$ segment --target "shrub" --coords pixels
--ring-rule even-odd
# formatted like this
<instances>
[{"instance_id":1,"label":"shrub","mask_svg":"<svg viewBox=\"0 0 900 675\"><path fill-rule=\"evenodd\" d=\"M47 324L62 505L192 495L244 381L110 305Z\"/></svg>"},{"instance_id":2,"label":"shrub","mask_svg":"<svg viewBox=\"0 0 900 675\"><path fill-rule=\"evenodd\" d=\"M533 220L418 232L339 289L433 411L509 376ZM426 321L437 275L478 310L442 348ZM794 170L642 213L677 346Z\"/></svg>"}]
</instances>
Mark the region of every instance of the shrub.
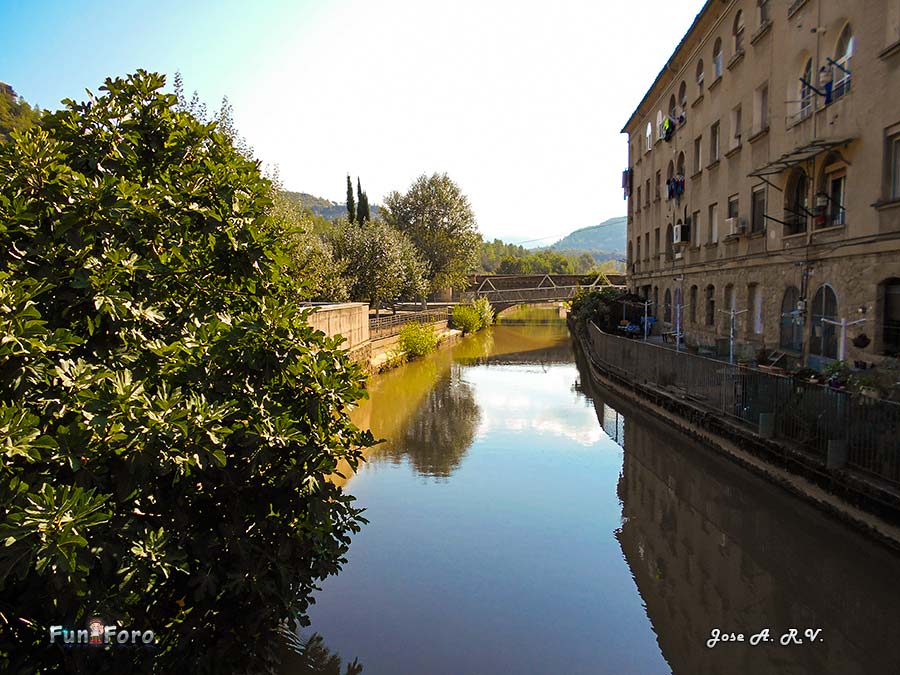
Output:
<instances>
[{"instance_id":1,"label":"shrub","mask_svg":"<svg viewBox=\"0 0 900 675\"><path fill-rule=\"evenodd\" d=\"M619 317L613 316L614 310L613 300L622 294L622 290L613 288L589 289L578 289L571 303L571 313L573 319L578 325L582 326L591 320L595 321L600 327L609 330L613 330Z\"/></svg>"},{"instance_id":2,"label":"shrub","mask_svg":"<svg viewBox=\"0 0 900 675\"><path fill-rule=\"evenodd\" d=\"M478 314L482 328L492 325L494 321L494 311L489 301L486 297L480 297L472 305Z\"/></svg>"},{"instance_id":3,"label":"shrub","mask_svg":"<svg viewBox=\"0 0 900 675\"><path fill-rule=\"evenodd\" d=\"M65 108L0 147L0 361L0 426L4 439L0 472L0 672L272 672L278 649L275 633L284 622L305 621L310 595L320 580L336 572L362 520L350 497L326 478L345 459L354 469L373 438L350 423L346 406L363 395L361 372L334 340L308 326L295 301L298 291L279 246L269 198L271 186L225 135L176 108L176 96L162 93L164 77L140 71L126 79L106 80L102 95L88 103L65 102ZM48 647L48 626L58 624L80 629L94 612L118 626L157 632L157 649L67 650Z\"/></svg>"},{"instance_id":4,"label":"shrub","mask_svg":"<svg viewBox=\"0 0 900 675\"><path fill-rule=\"evenodd\" d=\"M452 313L452 322L455 327L463 331L464 334L475 333L483 327L482 319L477 309L471 305L467 305L459 304L454 307Z\"/></svg>"},{"instance_id":5,"label":"shrub","mask_svg":"<svg viewBox=\"0 0 900 675\"><path fill-rule=\"evenodd\" d=\"M408 357L413 358L423 356L434 351L437 347L438 343L438 337L434 329L433 324L428 323L408 322L401 327L399 335L399 344Z\"/></svg>"}]
</instances>

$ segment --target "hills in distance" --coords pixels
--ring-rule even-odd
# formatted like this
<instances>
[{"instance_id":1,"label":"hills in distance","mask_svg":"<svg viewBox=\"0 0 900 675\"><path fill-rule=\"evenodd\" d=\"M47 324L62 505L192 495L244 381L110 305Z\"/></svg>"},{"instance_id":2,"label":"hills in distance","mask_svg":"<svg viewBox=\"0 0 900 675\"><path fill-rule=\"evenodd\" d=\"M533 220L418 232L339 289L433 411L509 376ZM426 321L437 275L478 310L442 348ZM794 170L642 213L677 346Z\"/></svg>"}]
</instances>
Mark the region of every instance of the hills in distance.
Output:
<instances>
[{"instance_id":1,"label":"hills in distance","mask_svg":"<svg viewBox=\"0 0 900 675\"><path fill-rule=\"evenodd\" d=\"M582 228L574 231L548 247L549 249L561 252L568 251L585 251L592 254L606 254L609 258L625 256L627 236L627 218L623 216L609 219L597 225Z\"/></svg>"},{"instance_id":2,"label":"hills in distance","mask_svg":"<svg viewBox=\"0 0 900 675\"><path fill-rule=\"evenodd\" d=\"M625 257L627 234L627 218L623 216L609 219L597 225L577 229L550 246L535 249L531 251L550 250L570 254L589 253L599 262L606 260L615 260ZM285 194L313 213L330 221L347 215L345 203L333 201L302 192L285 191ZM380 207L374 204L370 206L372 218L377 218L380 214Z\"/></svg>"}]
</instances>

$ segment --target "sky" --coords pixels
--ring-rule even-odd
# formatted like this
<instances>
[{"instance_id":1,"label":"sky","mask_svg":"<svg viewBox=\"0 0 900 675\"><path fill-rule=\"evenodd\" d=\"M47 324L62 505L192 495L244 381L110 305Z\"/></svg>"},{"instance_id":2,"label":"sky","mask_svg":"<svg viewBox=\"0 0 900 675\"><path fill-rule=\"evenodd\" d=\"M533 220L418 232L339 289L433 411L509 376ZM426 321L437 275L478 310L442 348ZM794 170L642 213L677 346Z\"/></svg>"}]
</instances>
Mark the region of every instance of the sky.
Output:
<instances>
[{"instance_id":1,"label":"sky","mask_svg":"<svg viewBox=\"0 0 900 675\"><path fill-rule=\"evenodd\" d=\"M507 1L495 0L176 0L58 1L0 0L0 23L4 28L0 77L31 103L55 110L63 98L86 99L85 88L96 92L105 78L144 68L172 75L180 70L188 95L195 90L213 111L226 95L233 106L235 125L267 167L277 166L284 188L344 202L347 174L359 176L372 204L394 189L403 193L420 174L447 173L469 198L484 237L544 246L573 230L626 214L620 174L627 165L627 141L620 131L704 3L700 0L643 0L641 4L600 0Z\"/></svg>"}]
</instances>

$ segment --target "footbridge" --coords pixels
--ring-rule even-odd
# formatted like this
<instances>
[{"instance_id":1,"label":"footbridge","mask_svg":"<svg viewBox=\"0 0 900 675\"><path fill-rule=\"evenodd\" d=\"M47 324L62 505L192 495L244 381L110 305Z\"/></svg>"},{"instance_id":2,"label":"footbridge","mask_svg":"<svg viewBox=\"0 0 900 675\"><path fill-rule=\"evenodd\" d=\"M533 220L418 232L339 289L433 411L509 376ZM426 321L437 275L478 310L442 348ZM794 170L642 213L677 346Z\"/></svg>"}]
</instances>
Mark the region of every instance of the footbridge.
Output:
<instances>
[{"instance_id":1,"label":"footbridge","mask_svg":"<svg viewBox=\"0 0 900 675\"><path fill-rule=\"evenodd\" d=\"M487 298L498 312L519 304L531 304L564 301L573 298L579 289L586 288L620 287L624 288L625 278L622 274L600 274L591 275L551 274L539 275L474 275L469 278L468 288L460 294L459 301L471 301L481 297Z\"/></svg>"}]
</instances>

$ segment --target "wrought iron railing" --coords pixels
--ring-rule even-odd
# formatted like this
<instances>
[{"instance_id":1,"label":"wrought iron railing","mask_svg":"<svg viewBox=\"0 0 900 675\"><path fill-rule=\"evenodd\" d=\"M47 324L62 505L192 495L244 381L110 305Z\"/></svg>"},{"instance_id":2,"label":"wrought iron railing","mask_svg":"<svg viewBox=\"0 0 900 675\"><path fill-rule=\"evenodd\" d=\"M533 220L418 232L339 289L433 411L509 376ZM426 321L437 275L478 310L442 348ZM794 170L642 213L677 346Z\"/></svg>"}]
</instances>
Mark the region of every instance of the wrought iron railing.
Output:
<instances>
[{"instance_id":1,"label":"wrought iron railing","mask_svg":"<svg viewBox=\"0 0 900 675\"><path fill-rule=\"evenodd\" d=\"M775 436L798 445L824 459L831 441L846 443L847 466L867 472L894 483L900 483L900 404L762 371L605 333L589 323L589 332L593 356L606 368L635 382L650 383L678 391L685 399L747 425L750 429L759 430L760 414L773 414Z\"/></svg>"},{"instance_id":2,"label":"wrought iron railing","mask_svg":"<svg viewBox=\"0 0 900 675\"><path fill-rule=\"evenodd\" d=\"M433 323L448 320L450 313L450 309L442 307L429 310L392 314L369 319L370 338L374 339L396 335L404 324L412 322L421 323Z\"/></svg>"}]
</instances>

